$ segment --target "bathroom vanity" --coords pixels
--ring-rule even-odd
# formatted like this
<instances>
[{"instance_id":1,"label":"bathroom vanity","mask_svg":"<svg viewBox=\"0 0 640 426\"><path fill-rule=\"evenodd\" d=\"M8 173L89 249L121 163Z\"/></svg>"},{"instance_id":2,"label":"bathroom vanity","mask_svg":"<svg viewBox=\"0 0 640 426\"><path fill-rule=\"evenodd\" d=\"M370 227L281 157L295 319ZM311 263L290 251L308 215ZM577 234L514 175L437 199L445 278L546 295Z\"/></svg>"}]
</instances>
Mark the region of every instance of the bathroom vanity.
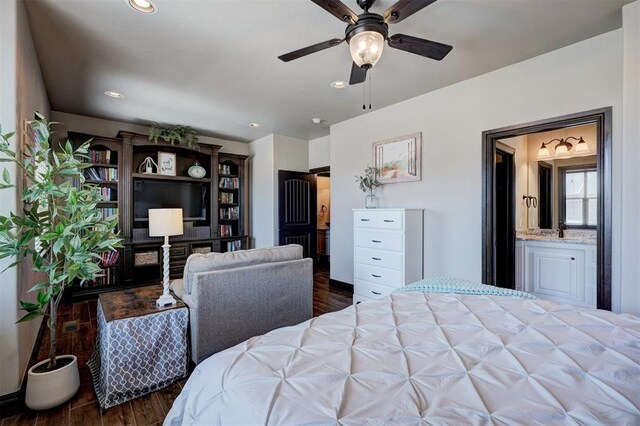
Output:
<instances>
[{"instance_id":1,"label":"bathroom vanity","mask_svg":"<svg viewBox=\"0 0 640 426\"><path fill-rule=\"evenodd\" d=\"M553 236L543 235L531 235L523 234L516 237L516 289L531 293L541 298L586 307L596 307L597 287L597 259L596 240L592 238L567 238L561 239Z\"/></svg>"}]
</instances>

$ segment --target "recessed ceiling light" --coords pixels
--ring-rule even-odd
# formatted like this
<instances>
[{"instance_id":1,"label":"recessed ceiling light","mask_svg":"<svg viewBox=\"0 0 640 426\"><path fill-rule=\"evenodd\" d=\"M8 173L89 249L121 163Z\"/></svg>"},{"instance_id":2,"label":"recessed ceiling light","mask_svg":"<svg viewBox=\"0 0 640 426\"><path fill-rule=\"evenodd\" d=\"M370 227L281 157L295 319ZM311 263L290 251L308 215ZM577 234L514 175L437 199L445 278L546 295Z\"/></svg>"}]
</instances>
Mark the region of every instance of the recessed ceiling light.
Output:
<instances>
[{"instance_id":1,"label":"recessed ceiling light","mask_svg":"<svg viewBox=\"0 0 640 426\"><path fill-rule=\"evenodd\" d=\"M317 124L319 124L323 122L322 118L321 118L316 117L311 119L312 123Z\"/></svg>"},{"instance_id":2,"label":"recessed ceiling light","mask_svg":"<svg viewBox=\"0 0 640 426\"><path fill-rule=\"evenodd\" d=\"M155 5L151 1L147 0L124 0L128 5L135 10L141 13L148 14L153 14L157 13L157 9Z\"/></svg>"},{"instance_id":3,"label":"recessed ceiling light","mask_svg":"<svg viewBox=\"0 0 640 426\"><path fill-rule=\"evenodd\" d=\"M250 127L254 128L258 128L262 126L261 124L254 122L253 122L249 124L250 126Z\"/></svg>"},{"instance_id":4,"label":"recessed ceiling light","mask_svg":"<svg viewBox=\"0 0 640 426\"><path fill-rule=\"evenodd\" d=\"M337 89L343 89L349 85L344 81L334 81L331 83L331 87Z\"/></svg>"},{"instance_id":5,"label":"recessed ceiling light","mask_svg":"<svg viewBox=\"0 0 640 426\"><path fill-rule=\"evenodd\" d=\"M105 91L104 94L109 97L117 99L121 99L124 98L124 95L120 93L113 91Z\"/></svg>"}]
</instances>

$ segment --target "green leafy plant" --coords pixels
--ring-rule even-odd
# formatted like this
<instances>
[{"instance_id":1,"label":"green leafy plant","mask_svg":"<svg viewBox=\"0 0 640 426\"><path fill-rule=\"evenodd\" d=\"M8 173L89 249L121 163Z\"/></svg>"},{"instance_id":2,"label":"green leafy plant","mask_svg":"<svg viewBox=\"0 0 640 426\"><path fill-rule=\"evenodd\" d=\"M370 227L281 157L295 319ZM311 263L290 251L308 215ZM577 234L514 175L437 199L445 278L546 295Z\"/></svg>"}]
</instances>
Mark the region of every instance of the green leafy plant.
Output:
<instances>
[{"instance_id":1,"label":"green leafy plant","mask_svg":"<svg viewBox=\"0 0 640 426\"><path fill-rule=\"evenodd\" d=\"M383 185L377 180L377 176L380 174L380 170L378 168L367 165L367 166L364 170L364 176L355 176L355 181L359 184L359 188L364 192L368 192L373 195L376 188L377 188Z\"/></svg>"},{"instance_id":2,"label":"green leafy plant","mask_svg":"<svg viewBox=\"0 0 640 426\"><path fill-rule=\"evenodd\" d=\"M157 144L160 139L175 145L176 143L193 149L198 149L198 136L196 131L189 126L177 125L166 127L162 127L159 123L154 123L149 130L149 140Z\"/></svg>"},{"instance_id":3,"label":"green leafy plant","mask_svg":"<svg viewBox=\"0 0 640 426\"><path fill-rule=\"evenodd\" d=\"M22 155L23 159L10 148L9 140L14 133L3 134L0 126L0 162L13 162L27 179L21 195L23 210L0 218L0 258L17 258L5 270L29 259L33 270L42 273L46 279L31 288L29 292L37 292L36 303L20 301L21 309L27 312L18 322L23 322L42 316L48 317L47 324L50 330L50 345L48 371L56 368L56 331L57 309L65 289L74 283L94 280L103 273L99 265L102 253L121 247L121 240L116 233L117 216L103 220L96 206L103 198L100 188L94 185L85 184L83 169L87 168L89 142L85 142L75 150L69 141L63 142L57 152L50 147L50 124L39 114L38 119L29 123L34 131L35 143ZM0 189L4 190L17 187L11 181L10 172L4 167ZM75 178L83 185L79 188L72 183Z\"/></svg>"}]
</instances>

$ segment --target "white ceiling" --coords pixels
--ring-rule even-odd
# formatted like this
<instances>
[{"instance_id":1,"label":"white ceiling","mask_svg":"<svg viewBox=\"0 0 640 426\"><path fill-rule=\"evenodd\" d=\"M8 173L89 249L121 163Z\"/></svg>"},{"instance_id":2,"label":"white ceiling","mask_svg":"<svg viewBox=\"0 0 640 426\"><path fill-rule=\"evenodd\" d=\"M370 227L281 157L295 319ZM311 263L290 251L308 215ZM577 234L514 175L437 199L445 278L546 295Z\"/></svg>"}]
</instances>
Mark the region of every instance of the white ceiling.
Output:
<instances>
[{"instance_id":1,"label":"white ceiling","mask_svg":"<svg viewBox=\"0 0 640 426\"><path fill-rule=\"evenodd\" d=\"M142 124L154 121L190 125L203 134L248 142L274 132L309 140L328 134L330 125L362 114L363 84L336 91L330 87L331 80L349 80L351 61L347 43L288 63L277 60L278 55L336 37L343 37L345 24L308 0L155 0L159 13L149 16L131 10L124 0L26 0L29 19L52 109L65 112ZM547 52L620 27L622 6L632 0L440 0L400 23L390 26L390 34L401 33L454 45L454 49L441 63L387 47L373 71L373 108L377 109ZM371 11L382 13L394 0L379 0ZM114 100L102 95L107 90L123 92L126 99ZM360 10L354 0L343 0L357 14ZM321 117L325 121L319 125L311 124L311 117ZM252 121L264 126L255 130L247 125Z\"/></svg>"}]
</instances>

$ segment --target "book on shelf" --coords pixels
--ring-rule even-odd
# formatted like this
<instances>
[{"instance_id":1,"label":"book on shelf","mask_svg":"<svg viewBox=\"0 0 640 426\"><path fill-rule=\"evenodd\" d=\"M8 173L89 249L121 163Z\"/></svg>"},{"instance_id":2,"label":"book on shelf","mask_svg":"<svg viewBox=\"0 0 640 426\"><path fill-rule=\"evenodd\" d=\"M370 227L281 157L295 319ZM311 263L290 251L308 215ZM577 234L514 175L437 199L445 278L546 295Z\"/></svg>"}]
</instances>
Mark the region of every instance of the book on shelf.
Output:
<instances>
[{"instance_id":1,"label":"book on shelf","mask_svg":"<svg viewBox=\"0 0 640 426\"><path fill-rule=\"evenodd\" d=\"M114 266L116 266L118 262L119 258L119 251L115 250L110 251L102 253L101 256L101 262L100 260L101 267L106 268Z\"/></svg>"},{"instance_id":2,"label":"book on shelf","mask_svg":"<svg viewBox=\"0 0 640 426\"><path fill-rule=\"evenodd\" d=\"M111 150L89 150L89 156L92 163L99 164L104 164L111 165Z\"/></svg>"},{"instance_id":3,"label":"book on shelf","mask_svg":"<svg viewBox=\"0 0 640 426\"><path fill-rule=\"evenodd\" d=\"M227 247L227 251L230 252L240 250L242 249L242 241L240 240L233 240L235 241L230 241L226 243Z\"/></svg>"},{"instance_id":4,"label":"book on shelf","mask_svg":"<svg viewBox=\"0 0 640 426\"><path fill-rule=\"evenodd\" d=\"M220 208L219 211L219 218L223 220L235 220L239 218L239 207L230 207L226 208Z\"/></svg>"},{"instance_id":5,"label":"book on shelf","mask_svg":"<svg viewBox=\"0 0 640 426\"><path fill-rule=\"evenodd\" d=\"M224 189L238 189L239 185L239 179L236 177L222 177L219 184L219 188Z\"/></svg>"},{"instance_id":6,"label":"book on shelf","mask_svg":"<svg viewBox=\"0 0 640 426\"><path fill-rule=\"evenodd\" d=\"M106 220L114 216L117 216L118 212L118 208L98 208L97 211L98 211L100 215L102 220Z\"/></svg>"},{"instance_id":7,"label":"book on shelf","mask_svg":"<svg viewBox=\"0 0 640 426\"><path fill-rule=\"evenodd\" d=\"M90 167L84 170L84 175L86 179L100 181L118 181L118 170L114 168Z\"/></svg>"},{"instance_id":8,"label":"book on shelf","mask_svg":"<svg viewBox=\"0 0 640 426\"><path fill-rule=\"evenodd\" d=\"M221 191L219 193L219 202L223 204L232 204L235 202L234 199L234 195L235 194L227 192Z\"/></svg>"},{"instance_id":9,"label":"book on shelf","mask_svg":"<svg viewBox=\"0 0 640 426\"><path fill-rule=\"evenodd\" d=\"M117 194L117 192L114 188L108 187L102 187L101 189L101 193L104 201L116 201L118 200L114 199Z\"/></svg>"},{"instance_id":10,"label":"book on shelf","mask_svg":"<svg viewBox=\"0 0 640 426\"><path fill-rule=\"evenodd\" d=\"M223 164L219 164L218 167L220 176L221 175L230 175L232 174L232 170L230 165Z\"/></svg>"},{"instance_id":11,"label":"book on shelf","mask_svg":"<svg viewBox=\"0 0 640 426\"><path fill-rule=\"evenodd\" d=\"M228 237L233 236L233 225L230 225L226 224L224 225L220 225L220 233L221 237Z\"/></svg>"}]
</instances>

